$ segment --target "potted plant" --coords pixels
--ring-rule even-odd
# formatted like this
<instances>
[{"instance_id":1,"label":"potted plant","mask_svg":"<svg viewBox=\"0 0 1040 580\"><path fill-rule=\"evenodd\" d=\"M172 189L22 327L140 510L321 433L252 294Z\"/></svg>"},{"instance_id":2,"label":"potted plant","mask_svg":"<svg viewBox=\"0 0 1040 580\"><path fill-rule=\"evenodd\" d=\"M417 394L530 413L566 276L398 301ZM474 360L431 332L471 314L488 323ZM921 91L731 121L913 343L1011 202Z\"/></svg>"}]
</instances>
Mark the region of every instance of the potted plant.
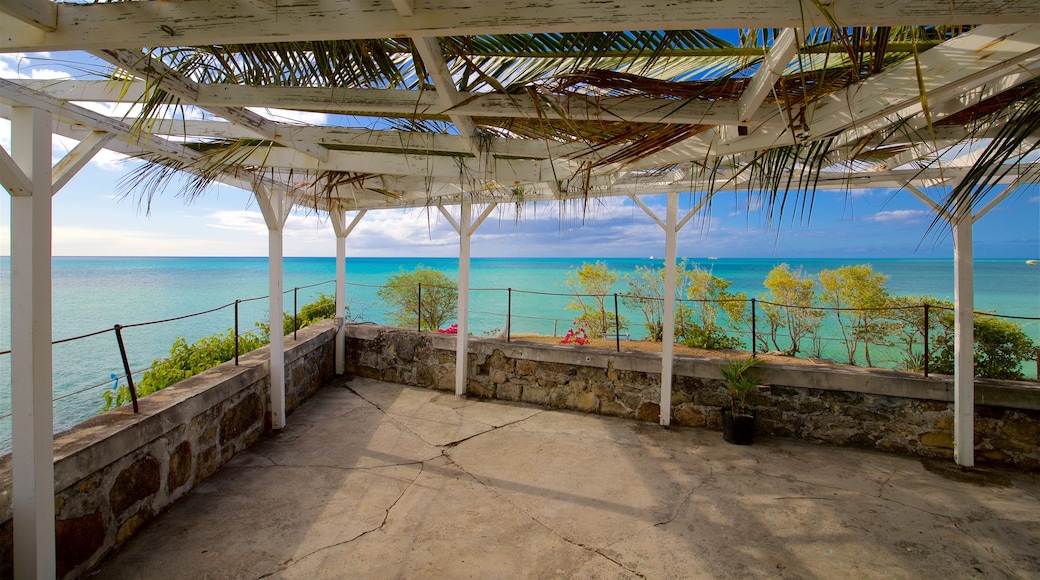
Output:
<instances>
[{"instance_id":1,"label":"potted plant","mask_svg":"<svg viewBox=\"0 0 1040 580\"><path fill-rule=\"evenodd\" d=\"M737 360L731 360L721 367L720 371L727 384L728 391L730 395L730 407L722 411L722 416L724 440L732 444L747 445L753 443L755 426L754 417L748 404L748 395L754 390L760 387L760 374L756 368L760 361L752 355L743 361Z\"/></svg>"}]
</instances>

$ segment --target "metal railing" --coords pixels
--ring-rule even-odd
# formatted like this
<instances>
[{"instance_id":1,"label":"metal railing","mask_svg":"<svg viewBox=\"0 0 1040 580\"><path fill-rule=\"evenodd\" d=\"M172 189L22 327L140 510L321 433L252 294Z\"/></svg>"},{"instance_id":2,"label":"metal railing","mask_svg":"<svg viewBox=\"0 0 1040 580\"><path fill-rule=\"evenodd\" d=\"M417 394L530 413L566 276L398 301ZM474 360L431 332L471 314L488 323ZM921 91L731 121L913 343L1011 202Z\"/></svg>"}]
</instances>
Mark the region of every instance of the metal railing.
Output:
<instances>
[{"instance_id":1,"label":"metal railing","mask_svg":"<svg viewBox=\"0 0 1040 580\"><path fill-rule=\"evenodd\" d=\"M134 412L139 413L137 394L133 377L149 370L151 366L132 371L123 334L124 330L141 327L164 324L193 318L233 308L234 360L236 367L239 363L239 346L241 341L239 309L241 304L267 299L269 295L250 298L237 299L232 302L198 312L156 320L127 324L115 324L113 327L53 341L52 345L64 344L105 334L112 331L115 335L117 346L124 371L122 375L111 374L109 379L53 398L52 403L105 386L114 380L117 386L120 380L126 380ZM283 295L293 292L293 337L295 341L299 323L298 300L298 291L324 285L335 283L335 280L326 280L321 282L297 287L284 291ZM0 351L0 356L11 355L11 349ZM12 413L0 414L0 420L10 417Z\"/></svg>"}]
</instances>

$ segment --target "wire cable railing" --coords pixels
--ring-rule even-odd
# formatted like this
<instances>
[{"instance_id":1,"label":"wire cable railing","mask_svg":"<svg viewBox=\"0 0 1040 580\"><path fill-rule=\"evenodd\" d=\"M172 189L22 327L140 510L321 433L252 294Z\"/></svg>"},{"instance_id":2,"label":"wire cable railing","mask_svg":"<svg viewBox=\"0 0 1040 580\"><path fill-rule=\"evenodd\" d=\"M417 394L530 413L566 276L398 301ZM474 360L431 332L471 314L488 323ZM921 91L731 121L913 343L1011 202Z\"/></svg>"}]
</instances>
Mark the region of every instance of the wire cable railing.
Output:
<instances>
[{"instance_id":1,"label":"wire cable railing","mask_svg":"<svg viewBox=\"0 0 1040 580\"><path fill-rule=\"evenodd\" d=\"M134 375L139 375L151 369L152 366L131 370L126 345L122 336L123 330L177 322L219 312L234 307L233 333L234 337L234 357L235 365L239 364L239 344L241 340L239 310L241 304L271 298L267 295L240 299L215 307L187 314L160 319L126 324L117 324L112 327L52 341L52 345L65 344L114 332L117 338L117 346L123 367L123 374L117 375L113 372L108 379L54 397L51 402L56 402L89 392L94 391L113 382L117 385L120 380L125 380L129 389L134 412L138 413L137 395L133 380ZM296 287L283 291L283 296L293 292L294 299L293 312L294 340L298 322L298 303L297 299L299 291L333 283L336 280L326 280L315 283ZM0 414L0 421L10 417L11 413ZM0 351L0 356L11 354L11 349Z\"/></svg>"},{"instance_id":2,"label":"wire cable railing","mask_svg":"<svg viewBox=\"0 0 1040 580\"><path fill-rule=\"evenodd\" d=\"M676 312L685 311L676 323L676 340L696 347L695 333L709 330L725 337L722 344L737 344L753 353L805 354L816 362L834 362L843 357L848 364L914 371L927 377L934 372L935 351L937 340L945 361L951 348L949 336L952 332L951 306L930 303L881 305L867 308L816 304L810 305L788 304L755 298L692 299L676 298ZM662 311L663 297L623 293L582 294L517 289L509 287L470 288L471 293L502 293L501 298L485 299L482 307L470 307L470 315L504 316L505 340L512 340L516 323L524 320L553 322L552 336L559 336L558 324L562 321L567 327L584 322L567 317L530 315L531 301L523 306L524 297L540 299L552 297L593 304L601 323L595 335L615 340L615 350L621 351L622 330L628 330L633 324L624 321L640 309L631 306L638 302L653 302ZM434 289L455 289L451 286L417 285L413 328L423 330L426 311L424 296ZM1025 322L1034 328L1040 325L1040 318L975 311L976 325L985 317ZM807 321L804 328L786 328L794 322L777 319L791 313L792 318ZM1030 355L1037 367L1035 376L1040 375L1040 349L1034 344ZM701 311L706 306L717 310L717 319L705 320ZM379 285L347 283L360 288L385 288ZM535 300L539 314L546 312L542 300ZM627 303L623 311L618 302ZM735 320L729 310L737 313Z\"/></svg>"},{"instance_id":3,"label":"wire cable railing","mask_svg":"<svg viewBox=\"0 0 1040 580\"><path fill-rule=\"evenodd\" d=\"M814 305L810 306L785 304L755 298L719 300L676 298L676 311L683 311L688 318L676 321L677 341L689 342L688 332L696 325L706 326L708 322L697 316L696 306L712 306L721 313L728 312L725 306L740 314L735 319L729 314L720 314L719 320L709 321L730 339L755 354L768 351L784 340L789 346L788 353L808 353L820 359L829 360L822 354L853 345L881 346L891 349L900 346L909 354L921 347L917 368L912 369L928 377L933 356L933 333L948 331L935 313L953 310L940 304L900 305L859 308ZM597 313L605 323L597 334L613 340L615 349L620 352L622 337L629 341L631 335L621 332L639 324L627 320L646 313L633 306L639 303L654 303L662 311L663 297L624 293L579 294L491 287L469 289L475 293L492 294L492 299L485 298L482 306L471 307L469 314L486 317L504 316L504 327L484 331L486 335L504 336L505 340L512 341L516 324L526 323L541 324L552 323L552 337L558 338L560 321L570 333L582 321L566 315L556 316L546 305L546 298L572 301L586 299L603 306ZM97 390L111 383L127 382L134 404L137 400L132 378L150 370L151 366L132 370L126 346L122 339L122 330L171 323L233 309L234 362L239 365L240 311L241 304L268 299L268 295L238 299L222 305L187 314L111 327L53 341L53 345L65 344L114 332L123 368L122 374L112 373L108 379L54 397L56 402ZM857 335L857 330L831 324L830 332L839 332L843 336L827 336L822 333L824 319L842 313L875 313L880 319L900 311L921 313L916 325L903 321L901 345L891 335L881 339ZM806 312L816 327L783 333L783 325L770 320L770 308L775 319L777 312ZM285 289L283 295L293 294L292 322L295 339L299 320L298 291L334 283L335 279ZM455 289L447 286L416 285L416 328L422 330L424 288L428 299L432 290ZM1040 318L975 311L976 317L993 317L1035 324L1040 322ZM348 282L346 286L369 290L388 288L384 285ZM853 364L859 362L857 350L846 351ZM1035 349L1037 371L1040 376L1040 349ZM895 321L886 319L892 330L899 330ZM10 355L11 349L0 351L0 356ZM11 413L0 414L0 421L10 417ZM891 359L889 363L899 364L907 362ZM377 324L387 320L369 320Z\"/></svg>"}]
</instances>

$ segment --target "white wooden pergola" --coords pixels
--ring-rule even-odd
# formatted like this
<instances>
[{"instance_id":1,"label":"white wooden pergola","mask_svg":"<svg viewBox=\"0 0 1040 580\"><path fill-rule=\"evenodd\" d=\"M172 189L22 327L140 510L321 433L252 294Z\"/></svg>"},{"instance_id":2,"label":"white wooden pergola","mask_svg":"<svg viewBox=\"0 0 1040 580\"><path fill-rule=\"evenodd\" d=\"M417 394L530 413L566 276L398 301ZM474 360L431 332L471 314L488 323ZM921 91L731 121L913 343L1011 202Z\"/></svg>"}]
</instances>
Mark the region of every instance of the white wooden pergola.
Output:
<instances>
[{"instance_id":1,"label":"white wooden pergola","mask_svg":"<svg viewBox=\"0 0 1040 580\"><path fill-rule=\"evenodd\" d=\"M0 80L0 116L12 121L12 152L0 151L0 181L12 197L12 348L15 569L19 578L54 576L50 246L52 198L102 147L242 188L255 196L269 228L272 329L282 324L282 226L294 205L329 213L336 235L337 307L344 310L345 240L368 209L437 207L460 235L457 395L465 395L470 238L497 204L628 195L664 230L667 257L660 423L670 423L676 240L679 231L720 187L757 189L764 160L786 155L787 165L770 170L773 181L799 189L898 188L918 197L952 228L956 263L955 461L973 465L972 284L972 224L1019 186L1039 181L1029 154L1038 142L1027 122L1035 117L1040 56L1040 13L1034 0L831 0L824 3L791 0L637 1L323 0L200 0L82 3L45 0L0 0L0 52L82 51L126 80ZM323 44L372 40L402 49L385 53L410 82L215 82L198 70L181 70L173 49L292 43L311 60ZM658 31L769 29L731 48L667 45ZM86 103L146 103L160 92L197 116L158 106L150 119L109 117L91 110ZM275 428L284 426L283 337L271 336L271 399ZM318 126L275 120L262 109L328 113L338 124ZM607 33L640 40L641 49L604 47L593 54L571 46ZM50 161L52 134L79 140L78 146L53 168ZM842 67L852 76L832 91L813 88L812 78ZM943 27L933 35L889 44L887 33L906 27ZM667 193L667 215L657 217L638 196ZM677 211L679 192L698 193L700 202L684 217ZM1013 143L1005 156L987 156L989 143ZM533 79L526 88L503 90L523 72ZM335 349L337 372L344 364L342 328ZM826 46L815 40L820 29L832 30ZM980 175L982 160L1000 169ZM598 137L595 127L610 127L615 133ZM971 183L967 196L956 186Z\"/></svg>"}]
</instances>

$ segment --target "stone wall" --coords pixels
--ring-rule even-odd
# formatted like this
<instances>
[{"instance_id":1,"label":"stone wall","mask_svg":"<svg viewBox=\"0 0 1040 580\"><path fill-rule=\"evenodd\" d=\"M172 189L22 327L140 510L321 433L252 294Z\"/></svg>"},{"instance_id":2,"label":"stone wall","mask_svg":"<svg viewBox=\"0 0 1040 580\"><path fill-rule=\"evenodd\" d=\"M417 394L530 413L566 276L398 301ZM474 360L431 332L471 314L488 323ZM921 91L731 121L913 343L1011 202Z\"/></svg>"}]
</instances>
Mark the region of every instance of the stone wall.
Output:
<instances>
[{"instance_id":1,"label":"stone wall","mask_svg":"<svg viewBox=\"0 0 1040 580\"><path fill-rule=\"evenodd\" d=\"M922 377L907 373L831 365L769 363L763 366L764 380L770 387L752 395L757 434L795 438L837 445L873 449L938 458L953 458L953 387L951 377ZM655 422L660 418L660 355L636 352L615 352L589 348L471 337L467 391L471 395ZM348 374L449 391L454 391L456 337L366 325L347 325ZM1040 469L1040 387L1036 383L980 380L976 382L976 458L981 463L995 463L1031 470ZM728 395L718 370L721 358L675 356L671 417L675 424L721 430L721 409L728 404Z\"/></svg>"},{"instance_id":2,"label":"stone wall","mask_svg":"<svg viewBox=\"0 0 1040 580\"><path fill-rule=\"evenodd\" d=\"M271 429L268 347L241 356L239 367L231 361L140 400L140 414L134 414L128 405L90 419L55 437L55 501L58 578L75 577L92 568L105 554L123 544L157 514L215 472L219 467ZM286 408L289 413L333 376L333 328L329 321L300 330L296 342L288 336L285 344ZM10 496L11 467L9 454L0 460L0 522L0 578L12 576L12 530Z\"/></svg>"}]
</instances>

